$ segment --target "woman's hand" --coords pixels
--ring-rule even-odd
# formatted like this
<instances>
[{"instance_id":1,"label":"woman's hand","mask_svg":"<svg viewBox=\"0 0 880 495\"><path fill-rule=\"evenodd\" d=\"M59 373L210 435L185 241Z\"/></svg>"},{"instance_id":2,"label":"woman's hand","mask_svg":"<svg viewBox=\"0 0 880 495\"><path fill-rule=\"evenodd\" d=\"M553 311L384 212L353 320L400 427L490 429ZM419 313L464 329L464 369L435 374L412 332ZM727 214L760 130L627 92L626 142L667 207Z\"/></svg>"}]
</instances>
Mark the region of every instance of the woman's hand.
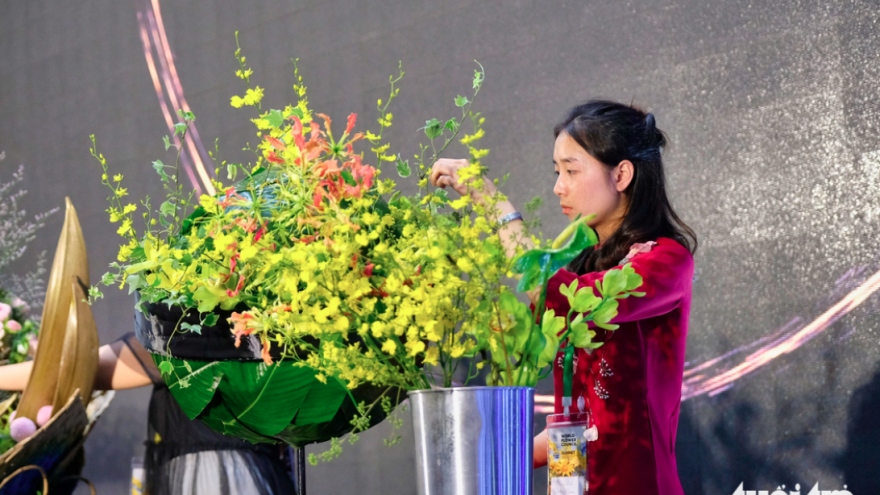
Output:
<instances>
[{"instance_id":1,"label":"woman's hand","mask_svg":"<svg viewBox=\"0 0 880 495\"><path fill-rule=\"evenodd\" d=\"M431 170L430 179L431 183L436 187L444 188L451 187L462 196L469 195L476 201L480 200L485 196L489 196L493 195L497 192L491 180L483 180L484 186L478 189L459 179L458 170L471 165L466 159L453 159L441 158L435 162Z\"/></svg>"},{"instance_id":2,"label":"woman's hand","mask_svg":"<svg viewBox=\"0 0 880 495\"><path fill-rule=\"evenodd\" d=\"M466 181L462 181L457 171L470 165L467 159L447 159L443 158L436 161L432 168L430 175L430 181L434 186L442 188L451 187L462 196L469 195L474 202L486 207L485 198L495 198L486 214L490 221L495 222L506 215L517 211L513 204L505 198L494 197L499 193L492 180L484 179L480 188L473 187ZM503 246L508 257L514 257L518 248L530 249L534 247L532 241L526 234L521 221L511 221L499 227L498 232Z\"/></svg>"}]
</instances>

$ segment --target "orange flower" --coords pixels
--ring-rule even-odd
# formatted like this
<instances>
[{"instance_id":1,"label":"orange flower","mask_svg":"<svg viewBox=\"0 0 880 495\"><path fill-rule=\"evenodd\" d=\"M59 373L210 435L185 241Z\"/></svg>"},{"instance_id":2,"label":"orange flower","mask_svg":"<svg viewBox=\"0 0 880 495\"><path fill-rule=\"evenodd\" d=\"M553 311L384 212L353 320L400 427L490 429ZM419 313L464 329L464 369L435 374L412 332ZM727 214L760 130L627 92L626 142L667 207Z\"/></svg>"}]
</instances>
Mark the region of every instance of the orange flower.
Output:
<instances>
[{"instance_id":1,"label":"orange flower","mask_svg":"<svg viewBox=\"0 0 880 495\"><path fill-rule=\"evenodd\" d=\"M294 138L294 142L298 149L302 151L305 147L305 140L303 134L303 127L302 123L298 117L292 116L294 123L291 129L291 133L293 138Z\"/></svg>"},{"instance_id":2,"label":"orange flower","mask_svg":"<svg viewBox=\"0 0 880 495\"><path fill-rule=\"evenodd\" d=\"M276 148L274 149L282 150L286 149L286 147L283 142L278 139L271 136L267 136L266 139L272 147Z\"/></svg>"},{"instance_id":3,"label":"orange flower","mask_svg":"<svg viewBox=\"0 0 880 495\"><path fill-rule=\"evenodd\" d=\"M344 134L346 135L350 134L354 127L357 119L357 114L353 113L351 113L348 117L347 122L347 126Z\"/></svg>"},{"instance_id":4,"label":"orange flower","mask_svg":"<svg viewBox=\"0 0 880 495\"><path fill-rule=\"evenodd\" d=\"M325 114L321 113L317 113L316 115L324 120L324 124L326 129L327 134L331 134L331 124L332 122L330 118Z\"/></svg>"},{"instance_id":5,"label":"orange flower","mask_svg":"<svg viewBox=\"0 0 880 495\"><path fill-rule=\"evenodd\" d=\"M254 319L253 315L248 312L243 313L233 312L229 320L233 325L233 330L235 337L235 347L239 347L241 338L242 336L251 334L256 329L250 326L250 324Z\"/></svg>"},{"instance_id":6,"label":"orange flower","mask_svg":"<svg viewBox=\"0 0 880 495\"><path fill-rule=\"evenodd\" d=\"M267 155L267 160L273 163L276 163L281 164L285 163L284 159L283 159L277 155L274 151L270 151Z\"/></svg>"},{"instance_id":7,"label":"orange flower","mask_svg":"<svg viewBox=\"0 0 880 495\"><path fill-rule=\"evenodd\" d=\"M273 361L269 351L271 346L267 340L263 339L262 344L261 357L266 365L272 365Z\"/></svg>"}]
</instances>

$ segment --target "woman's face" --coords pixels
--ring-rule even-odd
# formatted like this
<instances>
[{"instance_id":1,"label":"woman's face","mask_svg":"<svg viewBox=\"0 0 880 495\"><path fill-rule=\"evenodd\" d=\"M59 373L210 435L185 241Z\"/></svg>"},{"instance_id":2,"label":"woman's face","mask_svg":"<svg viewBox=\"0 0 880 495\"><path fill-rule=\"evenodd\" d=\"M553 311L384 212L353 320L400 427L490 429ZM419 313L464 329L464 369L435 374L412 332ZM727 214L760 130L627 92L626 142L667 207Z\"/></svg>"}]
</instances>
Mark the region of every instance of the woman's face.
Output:
<instances>
[{"instance_id":1,"label":"woman's face","mask_svg":"<svg viewBox=\"0 0 880 495\"><path fill-rule=\"evenodd\" d=\"M602 238L610 234L618 226L626 211L626 197L623 193L632 178L632 164L626 160L611 170L588 153L567 133L563 132L556 139L554 149L554 166L557 176L554 192L559 198L563 214L573 221L579 216L596 215L589 225L597 230Z\"/></svg>"}]
</instances>

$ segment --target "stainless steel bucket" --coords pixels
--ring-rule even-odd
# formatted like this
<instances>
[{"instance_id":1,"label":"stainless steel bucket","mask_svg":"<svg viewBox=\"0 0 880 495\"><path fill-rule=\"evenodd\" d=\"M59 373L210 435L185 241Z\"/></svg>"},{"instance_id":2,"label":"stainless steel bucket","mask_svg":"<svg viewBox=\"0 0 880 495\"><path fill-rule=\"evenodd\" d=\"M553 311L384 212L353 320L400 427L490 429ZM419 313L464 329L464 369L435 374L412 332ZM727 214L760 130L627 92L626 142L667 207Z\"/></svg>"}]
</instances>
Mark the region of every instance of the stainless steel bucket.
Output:
<instances>
[{"instance_id":1,"label":"stainless steel bucket","mask_svg":"<svg viewBox=\"0 0 880 495\"><path fill-rule=\"evenodd\" d=\"M529 387L463 387L409 392L415 437L418 495L527 495L532 493L534 389Z\"/></svg>"}]
</instances>

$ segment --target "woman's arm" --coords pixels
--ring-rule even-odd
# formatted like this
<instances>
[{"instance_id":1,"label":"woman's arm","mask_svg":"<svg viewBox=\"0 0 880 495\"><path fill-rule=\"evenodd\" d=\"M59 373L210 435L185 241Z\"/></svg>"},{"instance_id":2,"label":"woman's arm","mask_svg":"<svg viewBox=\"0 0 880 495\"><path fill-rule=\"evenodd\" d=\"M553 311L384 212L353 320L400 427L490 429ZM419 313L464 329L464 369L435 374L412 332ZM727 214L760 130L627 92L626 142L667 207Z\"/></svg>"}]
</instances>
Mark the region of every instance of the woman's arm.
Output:
<instances>
[{"instance_id":1,"label":"woman's arm","mask_svg":"<svg viewBox=\"0 0 880 495\"><path fill-rule=\"evenodd\" d=\"M155 368L146 350L137 342L133 340L129 346L121 340L99 347L99 361L97 373L95 379L95 389L100 390L116 390L134 388L151 384L152 380L144 366ZM13 391L24 390L27 386L33 364L33 360L12 365L0 366L0 390ZM140 360L134 352L143 353ZM153 376L159 376L157 368Z\"/></svg>"},{"instance_id":2,"label":"woman's arm","mask_svg":"<svg viewBox=\"0 0 880 495\"><path fill-rule=\"evenodd\" d=\"M533 468L539 468L547 465L547 443L548 439L546 430L545 430L535 436L534 440L533 457Z\"/></svg>"},{"instance_id":3,"label":"woman's arm","mask_svg":"<svg viewBox=\"0 0 880 495\"><path fill-rule=\"evenodd\" d=\"M469 166L468 160L440 159L433 165L430 177L431 182L434 186L442 188L451 187L461 195L469 195L475 203L485 206L487 199L496 195L498 191L491 180L484 178L484 186L479 189L470 186L459 179L457 170ZM508 257L513 258L518 248L530 249L534 247L525 229L522 221L511 221L500 227L498 233L502 244ZM494 208L489 209L490 221L497 221L507 215L517 211L514 205L507 200L495 203Z\"/></svg>"},{"instance_id":4,"label":"woman's arm","mask_svg":"<svg viewBox=\"0 0 880 495\"><path fill-rule=\"evenodd\" d=\"M644 297L632 297L618 300L618 315L610 321L616 323L635 321L665 314L679 305L691 288L693 276L693 259L689 251L680 244L670 239L660 239L658 243L651 251L637 254L630 261L631 265L643 279L643 283L636 291L645 293ZM557 272L547 283L547 308L555 310L557 315L565 315L569 310L568 300L560 293L560 286L578 280L578 287L592 287L598 297L598 292L595 288L596 281L601 280L607 271L592 272L580 276L564 269Z\"/></svg>"}]
</instances>

